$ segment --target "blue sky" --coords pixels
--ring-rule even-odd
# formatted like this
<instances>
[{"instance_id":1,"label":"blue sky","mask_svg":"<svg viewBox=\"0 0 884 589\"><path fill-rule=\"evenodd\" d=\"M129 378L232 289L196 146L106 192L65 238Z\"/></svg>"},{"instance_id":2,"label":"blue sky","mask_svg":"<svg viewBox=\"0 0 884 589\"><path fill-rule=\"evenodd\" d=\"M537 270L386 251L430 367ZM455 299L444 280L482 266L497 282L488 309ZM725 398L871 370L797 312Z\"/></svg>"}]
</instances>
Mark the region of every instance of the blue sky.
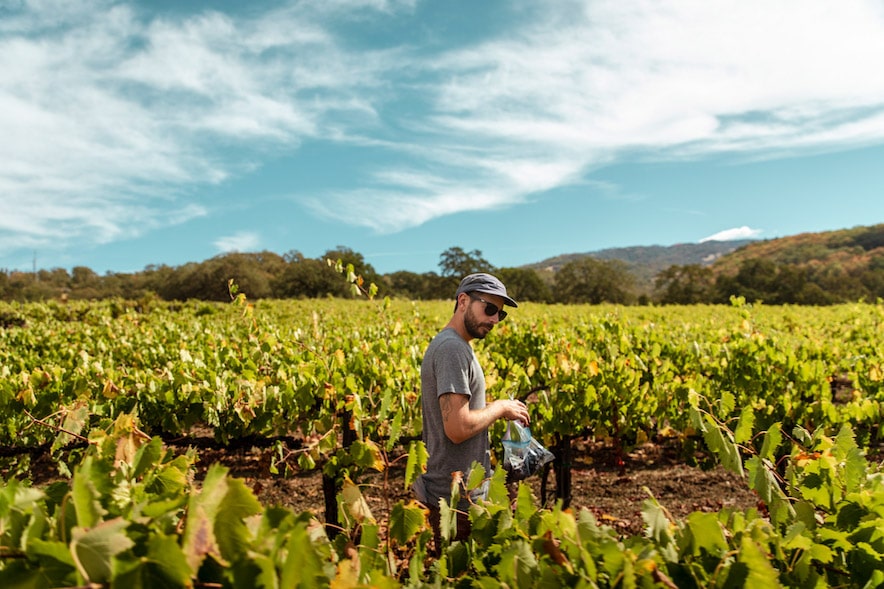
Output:
<instances>
[{"instance_id":1,"label":"blue sky","mask_svg":"<svg viewBox=\"0 0 884 589\"><path fill-rule=\"evenodd\" d=\"M342 245L358 252L378 271L438 271L439 255L451 246L477 250L495 266L518 266L561 254L638 245L662 245L744 237L764 238L884 223L884 6L879 0L823 1L598 0L542 2L515 0L414 0L214 1L0 0L0 270L88 266L97 272L133 272L152 264L179 265L233 251L299 252L311 258Z\"/></svg>"}]
</instances>

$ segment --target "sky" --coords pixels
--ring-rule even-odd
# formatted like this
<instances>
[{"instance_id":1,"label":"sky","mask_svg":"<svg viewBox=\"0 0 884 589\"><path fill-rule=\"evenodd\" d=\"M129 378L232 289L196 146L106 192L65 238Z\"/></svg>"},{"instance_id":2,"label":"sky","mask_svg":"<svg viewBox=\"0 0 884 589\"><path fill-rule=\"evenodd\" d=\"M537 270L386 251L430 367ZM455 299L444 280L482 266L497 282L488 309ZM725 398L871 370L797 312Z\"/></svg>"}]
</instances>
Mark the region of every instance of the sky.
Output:
<instances>
[{"instance_id":1,"label":"sky","mask_svg":"<svg viewBox=\"0 0 884 589\"><path fill-rule=\"evenodd\" d=\"M293 253L314 259L342 246L360 253L377 272L438 272L441 253L452 247L478 252L495 267L516 267L563 254L622 247L748 238L764 239L884 223L884 4L879 0L555 0L305 0L301 1L165 0L0 0L0 271L87 267L98 273L137 272L151 265L179 266L235 251Z\"/></svg>"}]
</instances>

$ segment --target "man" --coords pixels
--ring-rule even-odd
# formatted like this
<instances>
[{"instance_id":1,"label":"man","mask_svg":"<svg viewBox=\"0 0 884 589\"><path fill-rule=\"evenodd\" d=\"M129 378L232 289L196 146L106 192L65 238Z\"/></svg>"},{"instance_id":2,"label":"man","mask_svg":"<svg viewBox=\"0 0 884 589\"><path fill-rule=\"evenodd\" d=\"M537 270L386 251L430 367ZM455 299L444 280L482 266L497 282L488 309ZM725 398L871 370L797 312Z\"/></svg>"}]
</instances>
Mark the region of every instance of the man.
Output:
<instances>
[{"instance_id":1,"label":"man","mask_svg":"<svg viewBox=\"0 0 884 589\"><path fill-rule=\"evenodd\" d=\"M487 474L491 475L489 426L499 419L518 420L528 424L529 416L525 403L514 400L499 400L486 404L484 373L475 356L469 342L474 339L483 339L506 314L502 306L517 307L517 303L507 295L505 287L499 279L487 273L467 275L461 282L455 294L456 302L453 316L443 330L436 335L427 348L421 367L423 439L428 451L427 471L418 478L414 487L418 499L428 507L435 535L437 555L441 544L439 499L450 500L453 473L461 472L466 481L473 461L483 465ZM470 502L482 497L483 491L478 490L469 498L462 496L458 505L457 540L465 540L469 535L470 529L467 514Z\"/></svg>"}]
</instances>

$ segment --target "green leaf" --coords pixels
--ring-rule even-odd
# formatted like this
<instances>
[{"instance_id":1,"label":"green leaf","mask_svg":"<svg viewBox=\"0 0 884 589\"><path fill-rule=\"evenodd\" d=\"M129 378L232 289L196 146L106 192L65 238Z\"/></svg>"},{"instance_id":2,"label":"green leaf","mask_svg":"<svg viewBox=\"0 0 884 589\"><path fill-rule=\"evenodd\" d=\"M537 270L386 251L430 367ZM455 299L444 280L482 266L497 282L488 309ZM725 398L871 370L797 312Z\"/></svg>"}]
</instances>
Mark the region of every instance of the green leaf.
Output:
<instances>
[{"instance_id":1,"label":"green leaf","mask_svg":"<svg viewBox=\"0 0 884 589\"><path fill-rule=\"evenodd\" d=\"M486 475L485 469L478 462L474 462L470 470L466 489L471 490L476 489L482 485L485 479Z\"/></svg>"},{"instance_id":2,"label":"green leaf","mask_svg":"<svg viewBox=\"0 0 884 589\"><path fill-rule=\"evenodd\" d=\"M398 411L394 415L389 427L389 435L386 446L386 450L389 452L394 448L402 435L403 419L403 413Z\"/></svg>"},{"instance_id":3,"label":"green leaf","mask_svg":"<svg viewBox=\"0 0 884 589\"><path fill-rule=\"evenodd\" d=\"M792 434L793 436L798 442L807 447L810 447L813 443L813 438L811 434L804 428L800 426L794 426Z\"/></svg>"},{"instance_id":4,"label":"green leaf","mask_svg":"<svg viewBox=\"0 0 884 589\"><path fill-rule=\"evenodd\" d=\"M76 568L76 564L73 558L70 547L62 542L45 540L38 538L32 538L27 542L26 554L29 558L42 561L41 567L45 565L45 559L50 559L58 562L70 567L71 569Z\"/></svg>"},{"instance_id":5,"label":"green leaf","mask_svg":"<svg viewBox=\"0 0 884 589\"><path fill-rule=\"evenodd\" d=\"M522 540L516 540L503 550L495 575L501 583L511 587L526 588L534 586L534 577L536 573L538 564L529 544Z\"/></svg>"},{"instance_id":6,"label":"green leaf","mask_svg":"<svg viewBox=\"0 0 884 589\"><path fill-rule=\"evenodd\" d=\"M646 535L655 541L658 549L663 557L669 562L678 562L678 552L673 533L675 526L669 519L665 510L653 496L643 502L642 517L646 525Z\"/></svg>"},{"instance_id":7,"label":"green leaf","mask_svg":"<svg viewBox=\"0 0 884 589\"><path fill-rule=\"evenodd\" d=\"M412 540L417 534L427 528L427 522L426 517L427 511L416 502L412 500L406 505L402 500L393 505L390 515L389 526L389 531L390 537L402 546Z\"/></svg>"},{"instance_id":8,"label":"green leaf","mask_svg":"<svg viewBox=\"0 0 884 589\"><path fill-rule=\"evenodd\" d=\"M687 516L686 524L693 537L693 547L695 555L699 555L701 550L712 556L719 556L727 552L728 547L722 527L719 521L718 514L705 512L694 512Z\"/></svg>"},{"instance_id":9,"label":"green leaf","mask_svg":"<svg viewBox=\"0 0 884 589\"><path fill-rule=\"evenodd\" d=\"M316 463L312 457L309 452L301 452L298 456L298 467L303 471L308 471L312 470L316 467Z\"/></svg>"},{"instance_id":10,"label":"green leaf","mask_svg":"<svg viewBox=\"0 0 884 589\"><path fill-rule=\"evenodd\" d=\"M421 473L426 472L426 465L428 458L428 454L425 444L421 441L415 441L410 444L405 473L404 487L407 491Z\"/></svg>"},{"instance_id":11,"label":"green leaf","mask_svg":"<svg viewBox=\"0 0 884 589\"><path fill-rule=\"evenodd\" d=\"M291 531L284 551L280 553L286 558L281 566L279 581L279 587L286 588L302 587L306 589L312 587L328 586L329 579L324 569L324 559L318 550L317 545L310 535L306 523L299 522Z\"/></svg>"},{"instance_id":12,"label":"green leaf","mask_svg":"<svg viewBox=\"0 0 884 589\"><path fill-rule=\"evenodd\" d=\"M440 530L442 538L449 542L456 532L456 510L451 508L445 500L440 499L439 503L440 511Z\"/></svg>"},{"instance_id":13,"label":"green leaf","mask_svg":"<svg viewBox=\"0 0 884 589\"><path fill-rule=\"evenodd\" d=\"M154 468L158 465L162 457L162 440L158 437L154 437L148 443L143 445L137 450L134 462L134 466L133 477L142 477L149 469Z\"/></svg>"},{"instance_id":14,"label":"green leaf","mask_svg":"<svg viewBox=\"0 0 884 589\"><path fill-rule=\"evenodd\" d=\"M749 404L742 409L737 426L734 431L734 441L741 444L751 440L753 433L754 419L755 417L753 409Z\"/></svg>"},{"instance_id":15,"label":"green leaf","mask_svg":"<svg viewBox=\"0 0 884 589\"><path fill-rule=\"evenodd\" d=\"M362 441L356 440L348 450L354 464L362 468L372 468L380 472L384 472L384 461L379 447L373 442L369 440Z\"/></svg>"},{"instance_id":16,"label":"green leaf","mask_svg":"<svg viewBox=\"0 0 884 589\"><path fill-rule=\"evenodd\" d=\"M755 587L774 588L782 586L779 581L779 577L777 572L762 550L750 536L744 535L741 542L740 550L737 557L740 562L747 566L749 571L744 587Z\"/></svg>"},{"instance_id":17,"label":"green leaf","mask_svg":"<svg viewBox=\"0 0 884 589\"><path fill-rule=\"evenodd\" d=\"M105 521L88 530L81 527L74 528L72 532L71 553L78 571L90 583L102 583L111 580L113 569L112 559L116 555L132 547L134 543L122 532L128 527L129 523L121 518Z\"/></svg>"},{"instance_id":18,"label":"green leaf","mask_svg":"<svg viewBox=\"0 0 884 589\"><path fill-rule=\"evenodd\" d=\"M229 478L227 484L227 491L219 505L219 515L215 522L215 534L222 557L231 561L243 558L247 552L251 541L251 535L246 524L246 519L263 511L263 507L254 494L241 478Z\"/></svg>"},{"instance_id":19,"label":"green leaf","mask_svg":"<svg viewBox=\"0 0 884 589\"><path fill-rule=\"evenodd\" d=\"M378 570L383 570L383 555L384 551L379 549L380 544L379 527L376 523L370 523L362 526L361 531L359 545L359 566L362 579L369 580L371 573Z\"/></svg>"},{"instance_id":20,"label":"green leaf","mask_svg":"<svg viewBox=\"0 0 884 589\"><path fill-rule=\"evenodd\" d=\"M51 447L51 451L55 452L73 441L74 437L70 434L80 434L83 430L84 426L89 423L90 413L89 408L85 403L80 403L73 408L68 410L62 425L62 430L55 439Z\"/></svg>"},{"instance_id":21,"label":"green leaf","mask_svg":"<svg viewBox=\"0 0 884 589\"><path fill-rule=\"evenodd\" d=\"M173 589L192 585L191 571L183 551L178 543L177 537L158 534L149 536L147 543L147 553L142 557L134 561L123 571L117 574L114 579L114 586L129 589Z\"/></svg>"},{"instance_id":22,"label":"green leaf","mask_svg":"<svg viewBox=\"0 0 884 589\"><path fill-rule=\"evenodd\" d=\"M756 491L761 499L766 503L772 520L776 524L787 524L796 517L796 513L789 499L781 489L774 474L774 466L768 461L763 460L758 456L754 456L747 461L746 466L750 488Z\"/></svg>"},{"instance_id":23,"label":"green leaf","mask_svg":"<svg viewBox=\"0 0 884 589\"><path fill-rule=\"evenodd\" d=\"M194 575L198 570L207 555L211 555L223 563L215 534L215 524L220 505L227 491L227 476L228 469L217 464L213 464L208 470L203 482L202 489L192 494L189 502L187 519L184 534L183 548L189 565Z\"/></svg>"},{"instance_id":24,"label":"green leaf","mask_svg":"<svg viewBox=\"0 0 884 589\"><path fill-rule=\"evenodd\" d=\"M502 468L498 468L493 473L490 480L488 489L487 500L493 504L509 507L510 503L509 493L507 489L506 479L507 475L506 471Z\"/></svg>"},{"instance_id":25,"label":"green leaf","mask_svg":"<svg viewBox=\"0 0 884 589\"><path fill-rule=\"evenodd\" d=\"M743 474L743 466L738 447L733 440L729 431L719 425L711 415L703 414L701 420L702 432L704 439L710 450L716 454L724 467L742 476Z\"/></svg>"},{"instance_id":26,"label":"green leaf","mask_svg":"<svg viewBox=\"0 0 884 589\"><path fill-rule=\"evenodd\" d=\"M843 470L843 480L846 493L858 491L866 477L867 467L867 461L856 443L852 429L849 424L844 424L839 431L835 439L833 450L834 456L844 463Z\"/></svg>"},{"instance_id":27,"label":"green leaf","mask_svg":"<svg viewBox=\"0 0 884 589\"><path fill-rule=\"evenodd\" d=\"M771 460L775 460L775 455L776 451L782 442L781 424L775 423L770 426L765 434L761 451L759 455L762 459Z\"/></svg>"},{"instance_id":28,"label":"green leaf","mask_svg":"<svg viewBox=\"0 0 884 589\"><path fill-rule=\"evenodd\" d=\"M515 515L517 519L525 525L537 513L537 509L531 487L520 480L518 487L516 502Z\"/></svg>"},{"instance_id":29,"label":"green leaf","mask_svg":"<svg viewBox=\"0 0 884 589\"><path fill-rule=\"evenodd\" d=\"M736 405L736 401L732 392L724 390L726 391L721 391L720 396L719 404L722 418L724 419L732 413Z\"/></svg>"},{"instance_id":30,"label":"green leaf","mask_svg":"<svg viewBox=\"0 0 884 589\"><path fill-rule=\"evenodd\" d=\"M71 496L74 506L78 525L82 528L93 528L101 519L107 513L97 498L100 495L96 487L96 482L92 478L106 476L97 469L93 469L94 462L91 456L87 456L75 471L71 484Z\"/></svg>"}]
</instances>

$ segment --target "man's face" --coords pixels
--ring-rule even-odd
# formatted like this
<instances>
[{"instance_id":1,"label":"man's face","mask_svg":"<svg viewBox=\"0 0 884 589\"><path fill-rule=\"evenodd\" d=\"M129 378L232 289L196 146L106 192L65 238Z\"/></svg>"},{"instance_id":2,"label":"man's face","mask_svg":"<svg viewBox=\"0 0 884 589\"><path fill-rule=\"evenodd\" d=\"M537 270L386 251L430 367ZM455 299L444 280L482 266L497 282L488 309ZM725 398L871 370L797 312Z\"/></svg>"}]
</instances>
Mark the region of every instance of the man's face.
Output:
<instances>
[{"instance_id":1,"label":"man's face","mask_svg":"<svg viewBox=\"0 0 884 589\"><path fill-rule=\"evenodd\" d=\"M467 332L471 338L478 339L483 339L493 328L499 321L497 311L489 316L486 312L490 305L495 306L497 310L503 309L504 302L502 298L496 295L480 293L470 293L467 302L467 306L464 319L464 325Z\"/></svg>"}]
</instances>

